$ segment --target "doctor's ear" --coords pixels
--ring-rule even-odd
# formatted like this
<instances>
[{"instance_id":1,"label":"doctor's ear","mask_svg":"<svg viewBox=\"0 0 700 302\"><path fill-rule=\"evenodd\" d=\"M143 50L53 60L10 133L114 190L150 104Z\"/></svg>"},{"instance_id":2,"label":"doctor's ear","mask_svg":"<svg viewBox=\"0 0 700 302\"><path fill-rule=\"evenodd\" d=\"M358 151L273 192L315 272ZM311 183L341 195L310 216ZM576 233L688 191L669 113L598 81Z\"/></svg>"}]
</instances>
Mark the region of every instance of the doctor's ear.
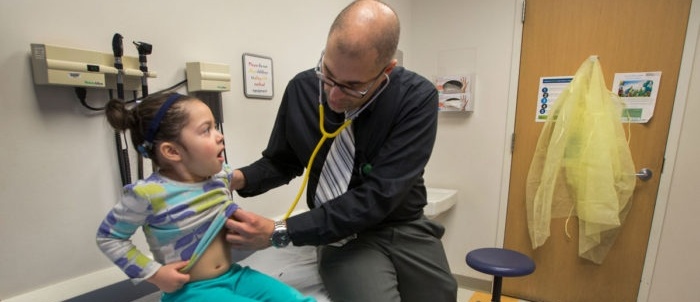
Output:
<instances>
[{"instance_id":1,"label":"doctor's ear","mask_svg":"<svg viewBox=\"0 0 700 302\"><path fill-rule=\"evenodd\" d=\"M182 157L181 154L180 148L175 144L170 142L163 142L158 145L158 150L163 159L170 161L177 162L175 161L180 161Z\"/></svg>"},{"instance_id":2,"label":"doctor's ear","mask_svg":"<svg viewBox=\"0 0 700 302\"><path fill-rule=\"evenodd\" d=\"M390 74L393 69L397 66L398 62L398 60L394 58L394 60L393 58L389 64L388 64L384 70L384 73L389 74Z\"/></svg>"}]
</instances>

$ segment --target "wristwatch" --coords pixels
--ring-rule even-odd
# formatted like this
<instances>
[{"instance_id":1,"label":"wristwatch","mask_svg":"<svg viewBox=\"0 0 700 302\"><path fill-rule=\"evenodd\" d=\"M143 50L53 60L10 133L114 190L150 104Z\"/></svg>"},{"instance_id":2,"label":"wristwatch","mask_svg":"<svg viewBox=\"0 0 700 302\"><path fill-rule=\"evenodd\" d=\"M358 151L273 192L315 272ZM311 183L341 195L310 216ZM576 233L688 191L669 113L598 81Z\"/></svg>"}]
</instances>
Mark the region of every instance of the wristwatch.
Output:
<instances>
[{"instance_id":1,"label":"wristwatch","mask_svg":"<svg viewBox=\"0 0 700 302\"><path fill-rule=\"evenodd\" d=\"M285 220L278 220L280 221L275 221L274 226L274 230L270 238L271 245L277 248L281 248L285 247L289 244L291 240L288 234Z\"/></svg>"}]
</instances>

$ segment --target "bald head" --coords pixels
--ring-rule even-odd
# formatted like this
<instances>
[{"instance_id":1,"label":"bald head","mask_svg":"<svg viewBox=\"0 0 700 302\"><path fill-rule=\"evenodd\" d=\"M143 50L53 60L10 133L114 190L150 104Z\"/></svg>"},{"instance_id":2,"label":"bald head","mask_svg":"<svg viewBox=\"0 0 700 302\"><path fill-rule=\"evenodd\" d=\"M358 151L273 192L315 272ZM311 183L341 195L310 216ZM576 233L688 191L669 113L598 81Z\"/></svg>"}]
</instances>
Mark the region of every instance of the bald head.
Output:
<instances>
[{"instance_id":1,"label":"bald head","mask_svg":"<svg viewBox=\"0 0 700 302\"><path fill-rule=\"evenodd\" d=\"M374 56L377 66L385 66L392 60L397 48L400 32L400 27L398 17L392 9L380 1L368 0L359 0L353 2L340 12L331 26L327 41L326 50L332 49L338 53L351 58L359 58L363 56Z\"/></svg>"}]
</instances>

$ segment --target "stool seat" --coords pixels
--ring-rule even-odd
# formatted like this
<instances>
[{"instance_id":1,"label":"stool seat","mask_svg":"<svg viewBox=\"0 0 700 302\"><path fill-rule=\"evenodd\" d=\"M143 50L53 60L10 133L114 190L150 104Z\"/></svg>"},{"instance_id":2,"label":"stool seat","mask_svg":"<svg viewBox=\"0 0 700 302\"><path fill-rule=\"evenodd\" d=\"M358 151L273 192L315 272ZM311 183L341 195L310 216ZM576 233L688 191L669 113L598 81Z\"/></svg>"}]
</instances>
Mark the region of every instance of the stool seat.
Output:
<instances>
[{"instance_id":1,"label":"stool seat","mask_svg":"<svg viewBox=\"0 0 700 302\"><path fill-rule=\"evenodd\" d=\"M492 302L500 302L501 296L502 277L517 277L531 274L535 269L535 262L529 257L516 251L500 248L481 248L470 251L465 258L468 266L480 272L494 276L494 280L492 286Z\"/></svg>"},{"instance_id":2,"label":"stool seat","mask_svg":"<svg viewBox=\"0 0 700 302\"><path fill-rule=\"evenodd\" d=\"M472 251L467 254L466 259L467 264L474 269L480 272L496 276L507 277L515 277L529 275L535 270L535 263L527 256L516 251L499 248L481 248Z\"/></svg>"}]
</instances>

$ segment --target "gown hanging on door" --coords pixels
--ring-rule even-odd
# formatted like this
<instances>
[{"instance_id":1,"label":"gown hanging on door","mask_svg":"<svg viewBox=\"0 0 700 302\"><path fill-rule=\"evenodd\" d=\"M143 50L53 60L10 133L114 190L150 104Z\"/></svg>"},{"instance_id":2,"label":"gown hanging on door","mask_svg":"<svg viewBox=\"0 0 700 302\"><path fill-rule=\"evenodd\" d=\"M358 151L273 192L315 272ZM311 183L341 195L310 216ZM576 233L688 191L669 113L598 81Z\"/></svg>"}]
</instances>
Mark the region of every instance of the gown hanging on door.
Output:
<instances>
[{"instance_id":1,"label":"gown hanging on door","mask_svg":"<svg viewBox=\"0 0 700 302\"><path fill-rule=\"evenodd\" d=\"M623 104L618 96L607 90L598 58L592 55L579 68L572 81L556 100L541 132L527 178L526 197L527 218L530 238L534 249L544 244L550 234L550 219L567 217L567 236L570 216L578 216L579 226L579 256L598 264L602 263L613 243L631 205L630 200L636 181L634 166L622 124L621 115Z\"/></svg>"}]
</instances>

